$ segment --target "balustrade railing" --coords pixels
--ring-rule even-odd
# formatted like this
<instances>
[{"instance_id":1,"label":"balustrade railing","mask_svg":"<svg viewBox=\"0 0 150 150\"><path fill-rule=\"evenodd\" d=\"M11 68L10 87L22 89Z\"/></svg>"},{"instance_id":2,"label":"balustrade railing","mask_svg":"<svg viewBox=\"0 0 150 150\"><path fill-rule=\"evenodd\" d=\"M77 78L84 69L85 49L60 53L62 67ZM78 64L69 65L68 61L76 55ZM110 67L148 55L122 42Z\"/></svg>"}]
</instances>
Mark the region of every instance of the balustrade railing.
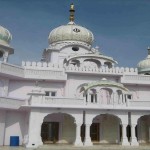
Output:
<instances>
[{"instance_id":1,"label":"balustrade railing","mask_svg":"<svg viewBox=\"0 0 150 150\"><path fill-rule=\"evenodd\" d=\"M78 98L63 98L55 97L43 96L43 98L36 100L35 98L34 101L31 99L29 101L29 105L52 107L52 106L56 107L60 107L60 108L64 106L71 107L71 108L76 107L80 107L99 108L115 108L136 107L150 107L150 101L136 101L131 99L127 99L123 101L118 99L111 101L103 102L99 100L100 101L86 101L86 99Z\"/></svg>"}]
</instances>

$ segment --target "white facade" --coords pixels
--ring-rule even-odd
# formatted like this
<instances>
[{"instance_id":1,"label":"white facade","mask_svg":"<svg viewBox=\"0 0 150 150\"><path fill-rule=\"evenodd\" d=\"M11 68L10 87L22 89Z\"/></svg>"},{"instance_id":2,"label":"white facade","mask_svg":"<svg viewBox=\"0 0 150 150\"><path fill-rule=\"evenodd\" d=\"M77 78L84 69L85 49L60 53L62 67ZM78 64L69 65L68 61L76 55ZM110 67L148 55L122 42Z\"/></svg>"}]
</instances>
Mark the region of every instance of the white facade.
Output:
<instances>
[{"instance_id":1,"label":"white facade","mask_svg":"<svg viewBox=\"0 0 150 150\"><path fill-rule=\"evenodd\" d=\"M18 66L8 63L8 57L14 50L10 47L9 43L11 39L11 35L8 30L0 26L0 55L3 59L0 64L0 138L0 145L10 145L10 136L19 136L19 144L28 147L38 147L39 145L51 143L70 143L76 146L91 146L96 143L118 144L125 145L136 145L150 143L150 79L149 72L150 64L149 60L150 52L147 58L139 63L137 68L129 68L117 67L117 61L110 57L104 55L100 53L98 47L92 47L92 43L94 39L92 32L85 28L75 24L73 18L75 8L71 7L70 22L66 25L61 26L53 30L49 35L49 47L44 50L41 62L22 62L22 66Z\"/></svg>"}]
</instances>

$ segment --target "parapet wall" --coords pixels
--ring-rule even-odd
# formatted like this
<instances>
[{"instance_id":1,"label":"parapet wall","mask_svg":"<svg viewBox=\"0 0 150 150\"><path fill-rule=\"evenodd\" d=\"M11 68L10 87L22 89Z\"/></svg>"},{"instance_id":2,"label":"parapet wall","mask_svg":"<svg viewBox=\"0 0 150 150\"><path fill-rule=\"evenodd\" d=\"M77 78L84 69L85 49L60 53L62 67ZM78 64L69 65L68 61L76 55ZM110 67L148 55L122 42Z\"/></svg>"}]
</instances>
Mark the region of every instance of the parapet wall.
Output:
<instances>
[{"instance_id":1,"label":"parapet wall","mask_svg":"<svg viewBox=\"0 0 150 150\"><path fill-rule=\"evenodd\" d=\"M137 68L131 68L125 67L127 68L121 67L122 68L116 67L111 68L105 67L98 68L96 67L83 66L81 67L73 66L69 66L67 67L66 68L66 72L80 72L80 73L82 72L87 73L85 72L90 73L98 73L109 74L113 74L124 75L122 74L131 75L137 75L138 73Z\"/></svg>"},{"instance_id":2,"label":"parapet wall","mask_svg":"<svg viewBox=\"0 0 150 150\"><path fill-rule=\"evenodd\" d=\"M22 67L30 69L40 69L44 70L51 69L63 69L63 65L59 64L50 63L44 62L29 62L31 61L24 62L23 60L22 65Z\"/></svg>"}]
</instances>

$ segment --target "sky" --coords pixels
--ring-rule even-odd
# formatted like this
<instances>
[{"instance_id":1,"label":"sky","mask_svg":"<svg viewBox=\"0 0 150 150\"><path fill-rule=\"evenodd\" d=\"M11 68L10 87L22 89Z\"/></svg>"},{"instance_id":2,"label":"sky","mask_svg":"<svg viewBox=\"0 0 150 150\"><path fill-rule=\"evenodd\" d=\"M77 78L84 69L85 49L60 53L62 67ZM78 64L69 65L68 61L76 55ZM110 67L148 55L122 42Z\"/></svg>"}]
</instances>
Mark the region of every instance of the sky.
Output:
<instances>
[{"instance_id":1,"label":"sky","mask_svg":"<svg viewBox=\"0 0 150 150\"><path fill-rule=\"evenodd\" d=\"M11 63L20 65L22 61L40 61L42 54L43 50L48 47L48 36L51 30L61 25L67 24L69 21L69 14L70 4L73 2L75 6L75 23L84 27L85 27L93 32L95 41L94 39L93 47L99 46L100 52L105 55L112 57L117 61L119 66L126 67L136 67L139 61L140 61L147 57L147 47L150 46L150 0L0 0L0 25L8 29L12 33L13 38L10 44L15 50L13 55L10 56L9 61Z\"/></svg>"}]
</instances>

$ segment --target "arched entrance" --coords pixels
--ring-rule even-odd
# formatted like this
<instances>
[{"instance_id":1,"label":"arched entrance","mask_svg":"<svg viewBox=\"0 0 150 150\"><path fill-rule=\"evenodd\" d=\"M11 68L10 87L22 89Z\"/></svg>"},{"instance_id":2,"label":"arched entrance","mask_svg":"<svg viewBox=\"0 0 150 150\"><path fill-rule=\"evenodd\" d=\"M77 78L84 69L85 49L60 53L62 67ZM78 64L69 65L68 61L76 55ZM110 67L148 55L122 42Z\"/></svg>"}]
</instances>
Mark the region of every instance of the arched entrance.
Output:
<instances>
[{"instance_id":1,"label":"arched entrance","mask_svg":"<svg viewBox=\"0 0 150 150\"><path fill-rule=\"evenodd\" d=\"M139 143L142 144L146 144L150 143L150 115L145 115L141 117L138 119L138 122L136 135L138 138Z\"/></svg>"},{"instance_id":2,"label":"arched entrance","mask_svg":"<svg viewBox=\"0 0 150 150\"><path fill-rule=\"evenodd\" d=\"M48 144L63 143L71 144L74 143L75 139L76 128L75 126L74 119L71 115L63 113L54 113L46 116L43 121L41 128L41 137L44 144Z\"/></svg>"},{"instance_id":3,"label":"arched entrance","mask_svg":"<svg viewBox=\"0 0 150 150\"><path fill-rule=\"evenodd\" d=\"M93 122L90 128L90 133L91 139L93 143L102 143L107 144L105 143L112 144L119 144L121 139L121 131L120 127L121 121L118 117L110 114L103 114L96 116L93 120Z\"/></svg>"}]
</instances>

